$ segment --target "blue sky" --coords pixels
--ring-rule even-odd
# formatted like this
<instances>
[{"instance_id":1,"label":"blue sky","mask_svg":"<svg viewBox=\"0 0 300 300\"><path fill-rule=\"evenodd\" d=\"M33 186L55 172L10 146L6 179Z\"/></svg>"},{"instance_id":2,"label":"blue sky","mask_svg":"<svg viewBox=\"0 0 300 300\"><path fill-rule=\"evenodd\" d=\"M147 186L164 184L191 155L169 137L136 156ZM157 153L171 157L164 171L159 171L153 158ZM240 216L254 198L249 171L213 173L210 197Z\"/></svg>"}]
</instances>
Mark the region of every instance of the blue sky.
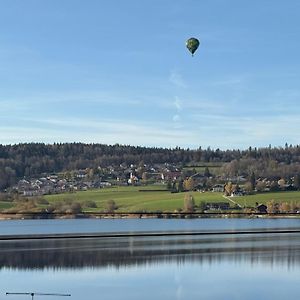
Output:
<instances>
[{"instance_id":1,"label":"blue sky","mask_svg":"<svg viewBox=\"0 0 300 300\"><path fill-rule=\"evenodd\" d=\"M300 137L300 57L300 2L296 0L283 1L269 0L125 0L0 0L0 144L12 144L22 142L76 142L141 145L145 146L198 148L199 146L225 149L272 146L282 146L286 143L299 145ZM202 43L193 58L185 47L185 41L190 37L198 37Z\"/></svg>"}]
</instances>

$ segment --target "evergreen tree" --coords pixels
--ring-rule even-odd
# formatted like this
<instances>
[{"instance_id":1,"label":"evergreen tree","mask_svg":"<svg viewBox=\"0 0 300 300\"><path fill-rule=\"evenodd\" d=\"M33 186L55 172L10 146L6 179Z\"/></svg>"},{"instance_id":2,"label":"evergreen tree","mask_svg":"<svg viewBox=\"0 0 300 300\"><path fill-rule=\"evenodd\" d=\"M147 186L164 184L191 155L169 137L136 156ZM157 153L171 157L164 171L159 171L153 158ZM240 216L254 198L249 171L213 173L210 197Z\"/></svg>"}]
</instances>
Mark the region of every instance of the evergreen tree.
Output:
<instances>
[{"instance_id":1,"label":"evergreen tree","mask_svg":"<svg viewBox=\"0 0 300 300\"><path fill-rule=\"evenodd\" d=\"M249 180L251 185L251 189L254 190L256 185L256 180L254 172L252 172L250 176L250 179Z\"/></svg>"}]
</instances>

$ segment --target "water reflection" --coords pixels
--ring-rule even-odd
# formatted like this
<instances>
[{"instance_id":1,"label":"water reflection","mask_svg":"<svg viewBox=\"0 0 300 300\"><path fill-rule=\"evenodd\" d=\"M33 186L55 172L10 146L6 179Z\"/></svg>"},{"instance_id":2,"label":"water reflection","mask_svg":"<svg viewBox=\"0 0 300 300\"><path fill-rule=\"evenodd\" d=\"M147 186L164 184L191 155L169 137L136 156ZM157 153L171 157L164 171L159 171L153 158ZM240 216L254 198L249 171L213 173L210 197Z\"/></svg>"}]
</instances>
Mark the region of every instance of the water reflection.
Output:
<instances>
[{"instance_id":1,"label":"water reflection","mask_svg":"<svg viewBox=\"0 0 300 300\"><path fill-rule=\"evenodd\" d=\"M168 262L183 264L191 262L201 264L227 262L245 262L253 264L284 265L288 267L300 265L300 234L268 234L264 235L206 236L192 237L188 236L174 237L142 237L120 238L98 238L59 240L52 239L48 240L6 241L0 241L0 269L6 268L17 269L43 269L47 268L60 269L74 269L87 267L96 268L116 267L115 268L155 264Z\"/></svg>"}]
</instances>

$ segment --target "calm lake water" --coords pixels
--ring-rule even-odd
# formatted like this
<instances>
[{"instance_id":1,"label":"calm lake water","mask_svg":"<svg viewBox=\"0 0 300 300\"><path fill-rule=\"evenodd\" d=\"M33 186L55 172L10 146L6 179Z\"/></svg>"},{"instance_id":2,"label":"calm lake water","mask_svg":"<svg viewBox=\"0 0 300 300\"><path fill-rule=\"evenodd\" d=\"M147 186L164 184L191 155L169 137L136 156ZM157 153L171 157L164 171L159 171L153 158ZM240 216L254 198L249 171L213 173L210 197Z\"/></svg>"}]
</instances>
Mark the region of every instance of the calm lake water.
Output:
<instances>
[{"instance_id":1,"label":"calm lake water","mask_svg":"<svg viewBox=\"0 0 300 300\"><path fill-rule=\"evenodd\" d=\"M148 237L98 238L55 240L0 241L0 299L31 299L30 296L5 296L5 292L69 293L73 296L66 299L120 299L124 300L141 299L234 299L298 299L300 279L300 233L291 234L266 234L190 236ZM153 220L60 220L0 221L0 235L13 234L52 233L67 233L159 231L228 230L273 228L284 229L300 229L300 219L213 219L179 220ZM35 299L64 299L63 297L35 296Z\"/></svg>"}]
</instances>

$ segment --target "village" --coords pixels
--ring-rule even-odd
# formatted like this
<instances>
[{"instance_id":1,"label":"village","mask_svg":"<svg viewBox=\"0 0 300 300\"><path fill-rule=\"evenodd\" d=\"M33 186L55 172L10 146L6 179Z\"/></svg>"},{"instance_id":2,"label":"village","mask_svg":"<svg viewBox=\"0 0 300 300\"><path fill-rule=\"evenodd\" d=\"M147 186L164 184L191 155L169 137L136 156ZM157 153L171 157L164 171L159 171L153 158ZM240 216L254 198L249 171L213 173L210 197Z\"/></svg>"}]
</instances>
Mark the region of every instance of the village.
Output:
<instances>
[{"instance_id":1,"label":"village","mask_svg":"<svg viewBox=\"0 0 300 300\"><path fill-rule=\"evenodd\" d=\"M99 166L93 169L89 168L78 170L47 174L31 178L22 178L14 185L6 190L7 194L17 193L18 195L27 197L57 194L103 188L114 186L143 185L162 185L172 192L193 191L197 191L202 192L207 191L224 193L225 196L236 197L247 195L254 192L285 191L296 190L297 188L294 183L294 178L285 179L283 178L247 178L243 176L227 177L223 175L212 174L207 166L202 172L197 172L195 168L184 168L174 165L167 164L141 165L128 165L122 164L118 166L111 166L103 168Z\"/></svg>"}]
</instances>

